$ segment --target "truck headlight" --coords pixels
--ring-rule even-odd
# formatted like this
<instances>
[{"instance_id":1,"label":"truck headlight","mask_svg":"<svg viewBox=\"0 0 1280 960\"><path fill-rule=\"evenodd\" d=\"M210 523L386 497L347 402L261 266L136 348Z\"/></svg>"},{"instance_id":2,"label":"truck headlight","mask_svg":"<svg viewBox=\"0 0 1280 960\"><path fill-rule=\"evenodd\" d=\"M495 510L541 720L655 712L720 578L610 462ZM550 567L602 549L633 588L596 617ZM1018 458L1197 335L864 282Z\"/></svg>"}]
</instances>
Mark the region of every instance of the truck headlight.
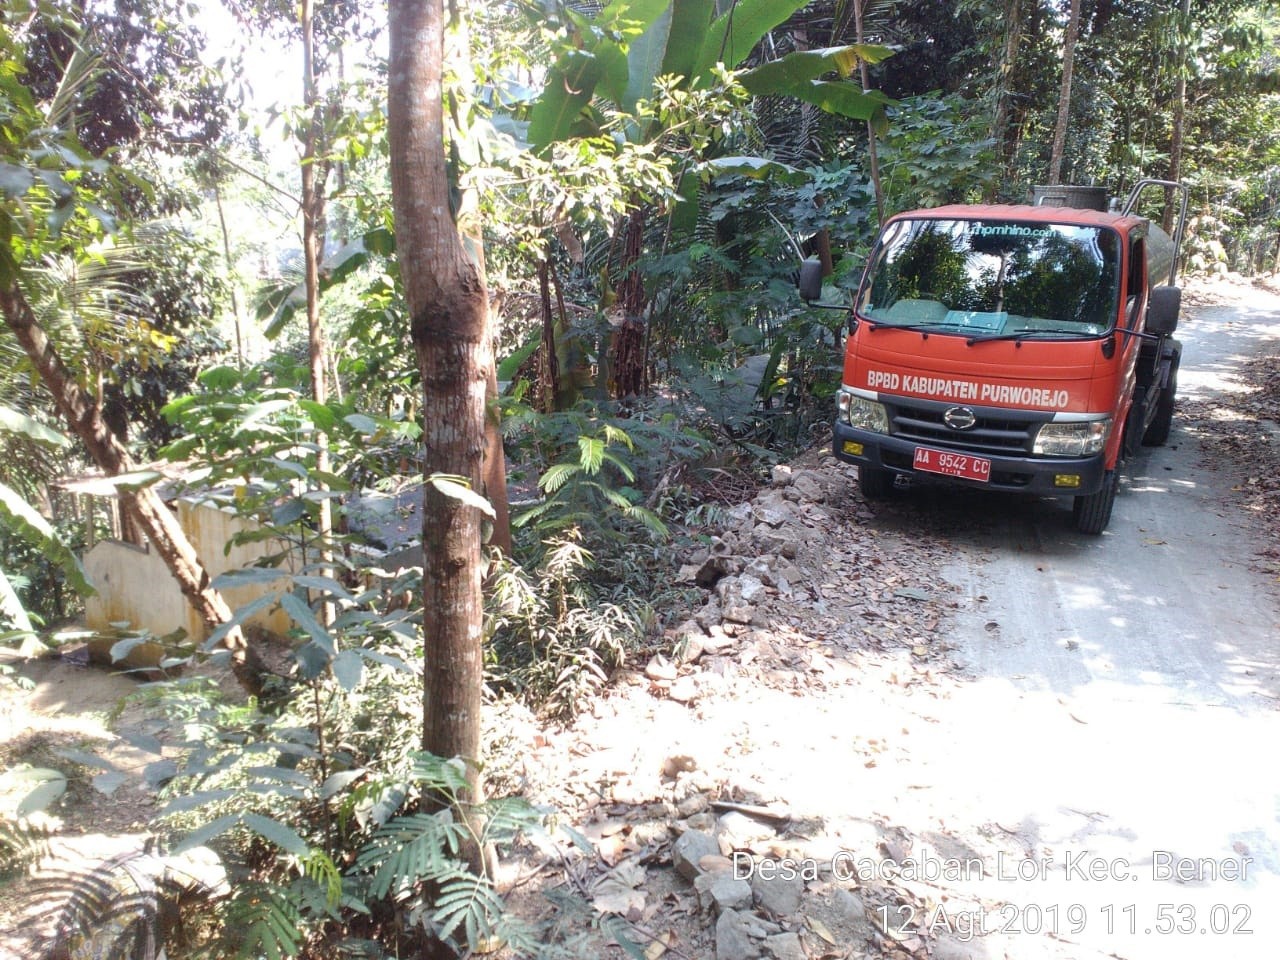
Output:
<instances>
[{"instance_id":1,"label":"truck headlight","mask_svg":"<svg viewBox=\"0 0 1280 960\"><path fill-rule=\"evenodd\" d=\"M1045 456L1087 456L1098 453L1105 446L1111 427L1111 418L1101 420L1044 424L1037 432L1033 447L1033 454Z\"/></svg>"},{"instance_id":2,"label":"truck headlight","mask_svg":"<svg viewBox=\"0 0 1280 960\"><path fill-rule=\"evenodd\" d=\"M851 426L873 432L887 434L889 430L887 411L883 404L854 395L842 389L837 396L839 417Z\"/></svg>"}]
</instances>

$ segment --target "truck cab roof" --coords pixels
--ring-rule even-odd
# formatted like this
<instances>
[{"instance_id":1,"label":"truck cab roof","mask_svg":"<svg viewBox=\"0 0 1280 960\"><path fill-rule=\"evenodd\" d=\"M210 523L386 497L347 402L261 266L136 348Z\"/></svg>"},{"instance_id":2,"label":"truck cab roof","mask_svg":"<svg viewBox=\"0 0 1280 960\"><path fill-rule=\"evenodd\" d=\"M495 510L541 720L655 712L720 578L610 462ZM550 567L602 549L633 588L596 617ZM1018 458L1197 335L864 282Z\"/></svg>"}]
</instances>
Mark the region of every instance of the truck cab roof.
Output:
<instances>
[{"instance_id":1,"label":"truck cab roof","mask_svg":"<svg viewBox=\"0 0 1280 960\"><path fill-rule=\"evenodd\" d=\"M950 219L987 220L994 219L1018 222L1058 223L1079 226L1109 227L1127 235L1136 229L1144 229L1150 224L1146 218L1087 209L1050 205L1008 204L952 204L944 206L912 210L894 215L891 219Z\"/></svg>"}]
</instances>

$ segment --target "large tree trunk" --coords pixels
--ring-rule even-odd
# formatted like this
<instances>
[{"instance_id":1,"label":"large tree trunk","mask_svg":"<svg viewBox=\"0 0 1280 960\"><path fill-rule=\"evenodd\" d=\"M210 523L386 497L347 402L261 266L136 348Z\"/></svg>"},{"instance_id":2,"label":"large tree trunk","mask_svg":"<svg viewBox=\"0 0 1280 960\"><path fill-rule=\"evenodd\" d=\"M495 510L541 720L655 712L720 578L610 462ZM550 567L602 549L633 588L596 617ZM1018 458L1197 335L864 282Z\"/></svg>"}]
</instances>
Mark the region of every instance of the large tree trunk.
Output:
<instances>
[{"instance_id":1,"label":"large tree trunk","mask_svg":"<svg viewBox=\"0 0 1280 960\"><path fill-rule=\"evenodd\" d=\"M21 289L15 284L0 289L0 305L6 325L15 335L73 432L81 440L94 462L108 475L115 476L131 472L136 465L104 420L101 411L71 375L45 333ZM176 518L151 487L134 488L119 487L118 495L123 511L145 535L178 584L184 596L207 625L214 628L231 620L232 612L222 595L209 585L210 577ZM223 643L230 651L233 672L244 689L252 695L261 693L264 668L238 627L230 631Z\"/></svg>"},{"instance_id":2,"label":"large tree trunk","mask_svg":"<svg viewBox=\"0 0 1280 960\"><path fill-rule=\"evenodd\" d=\"M443 0L391 0L389 7L390 44L388 110L392 192L399 257L423 387L424 475L447 474L465 477L477 491L483 488L487 385L494 370L484 273L466 253L451 211L443 132L442 76L444 39ZM472 800L480 800L479 754L482 675L482 515L478 509L427 484L424 493L423 617L425 640L423 747L432 754L467 760Z\"/></svg>"},{"instance_id":3,"label":"large tree trunk","mask_svg":"<svg viewBox=\"0 0 1280 960\"><path fill-rule=\"evenodd\" d=\"M1056 185L1061 184L1061 171L1069 122L1073 77L1074 56L1080 29L1081 9L1081 0L1072 0L1062 56L1063 69L1059 105L1050 157L1047 184Z\"/></svg>"}]
</instances>

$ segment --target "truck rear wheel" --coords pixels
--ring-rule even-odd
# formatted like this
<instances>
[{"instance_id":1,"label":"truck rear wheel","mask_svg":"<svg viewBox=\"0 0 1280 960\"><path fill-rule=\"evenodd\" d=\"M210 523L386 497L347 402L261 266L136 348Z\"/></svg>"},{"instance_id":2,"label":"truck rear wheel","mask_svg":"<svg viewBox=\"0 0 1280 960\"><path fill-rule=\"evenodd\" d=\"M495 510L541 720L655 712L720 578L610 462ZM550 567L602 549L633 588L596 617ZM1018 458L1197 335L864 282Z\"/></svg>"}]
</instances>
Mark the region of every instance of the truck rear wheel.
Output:
<instances>
[{"instance_id":1,"label":"truck rear wheel","mask_svg":"<svg viewBox=\"0 0 1280 960\"><path fill-rule=\"evenodd\" d=\"M1176 353L1172 360L1166 387L1162 391L1157 402L1156 413L1143 435L1141 443L1145 446L1160 446L1166 442L1170 434L1176 394L1178 369L1181 355Z\"/></svg>"},{"instance_id":2,"label":"truck rear wheel","mask_svg":"<svg viewBox=\"0 0 1280 960\"><path fill-rule=\"evenodd\" d=\"M895 476L894 472L882 468L858 465L858 476L859 488L864 498L869 499L883 499L889 496L894 484Z\"/></svg>"},{"instance_id":3,"label":"truck rear wheel","mask_svg":"<svg viewBox=\"0 0 1280 960\"><path fill-rule=\"evenodd\" d=\"M1110 520L1119 484L1119 470L1111 470L1106 473L1102 488L1093 494L1074 497L1073 505L1073 525L1078 532L1090 535L1099 535L1106 529Z\"/></svg>"}]
</instances>

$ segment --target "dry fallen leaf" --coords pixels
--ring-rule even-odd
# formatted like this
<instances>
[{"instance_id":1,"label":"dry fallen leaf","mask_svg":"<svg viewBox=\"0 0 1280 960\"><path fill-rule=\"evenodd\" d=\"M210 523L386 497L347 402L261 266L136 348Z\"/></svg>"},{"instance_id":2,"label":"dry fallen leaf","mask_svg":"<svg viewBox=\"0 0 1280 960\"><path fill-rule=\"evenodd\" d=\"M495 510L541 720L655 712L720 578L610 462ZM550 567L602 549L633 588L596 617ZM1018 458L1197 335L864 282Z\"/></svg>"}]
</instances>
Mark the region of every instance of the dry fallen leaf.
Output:
<instances>
[{"instance_id":1,"label":"dry fallen leaf","mask_svg":"<svg viewBox=\"0 0 1280 960\"><path fill-rule=\"evenodd\" d=\"M638 919L643 913L646 897L645 892L639 888L644 882L646 874L644 867L632 860L619 865L601 878L593 887L592 904L598 912L618 914L631 919Z\"/></svg>"},{"instance_id":2,"label":"dry fallen leaf","mask_svg":"<svg viewBox=\"0 0 1280 960\"><path fill-rule=\"evenodd\" d=\"M835 937L822 921L815 917L807 917L806 921L811 930L819 937L831 945L837 945L837 941Z\"/></svg>"},{"instance_id":3,"label":"dry fallen leaf","mask_svg":"<svg viewBox=\"0 0 1280 960\"><path fill-rule=\"evenodd\" d=\"M676 935L674 931L668 931L663 934L659 935L649 944L644 953L646 960L656 960L664 954L676 941Z\"/></svg>"}]
</instances>

